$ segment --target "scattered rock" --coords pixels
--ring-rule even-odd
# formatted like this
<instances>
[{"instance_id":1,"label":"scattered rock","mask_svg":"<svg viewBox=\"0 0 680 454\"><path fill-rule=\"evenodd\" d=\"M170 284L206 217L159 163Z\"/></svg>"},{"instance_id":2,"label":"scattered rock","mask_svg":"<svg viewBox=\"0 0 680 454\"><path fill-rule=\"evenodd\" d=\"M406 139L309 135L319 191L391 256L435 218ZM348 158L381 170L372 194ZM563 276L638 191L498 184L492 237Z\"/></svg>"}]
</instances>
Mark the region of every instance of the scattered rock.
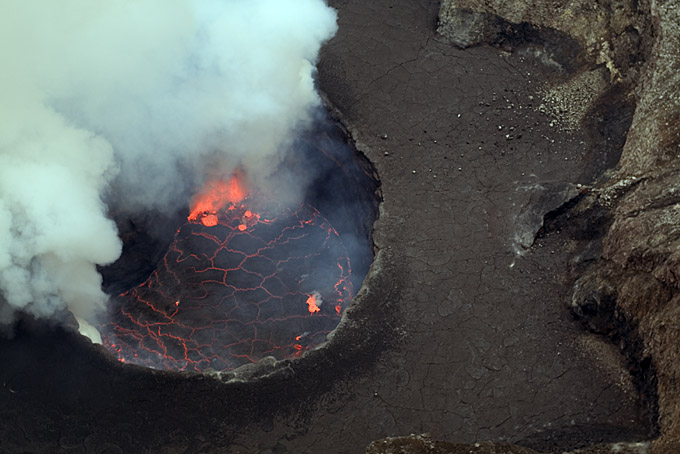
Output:
<instances>
[{"instance_id":1,"label":"scattered rock","mask_svg":"<svg viewBox=\"0 0 680 454\"><path fill-rule=\"evenodd\" d=\"M496 444L487 442L483 443L463 444L458 444L439 441L433 441L429 434L416 435L412 435L405 437L387 438L373 442L366 448L366 454L538 454L537 452L527 448L505 444Z\"/></svg>"}]
</instances>

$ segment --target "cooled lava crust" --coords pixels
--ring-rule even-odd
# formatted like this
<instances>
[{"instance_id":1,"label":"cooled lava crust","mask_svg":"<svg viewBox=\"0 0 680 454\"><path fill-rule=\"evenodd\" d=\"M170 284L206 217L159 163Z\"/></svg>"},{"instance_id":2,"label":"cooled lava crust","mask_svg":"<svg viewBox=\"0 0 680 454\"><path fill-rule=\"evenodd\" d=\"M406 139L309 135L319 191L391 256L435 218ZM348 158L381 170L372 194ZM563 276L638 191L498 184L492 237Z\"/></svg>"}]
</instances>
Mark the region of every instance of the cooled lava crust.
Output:
<instances>
[{"instance_id":1,"label":"cooled lava crust","mask_svg":"<svg viewBox=\"0 0 680 454\"><path fill-rule=\"evenodd\" d=\"M111 307L110 323L100 326L104 345L121 361L159 369L204 371L208 370L225 371L270 356L280 359L295 357L324 341L327 334L337 326L343 311L353 296L349 257L341 239L329 222L313 207L303 204L294 209L259 205L250 198L241 203L233 204L218 212L204 213L181 226L167 252L147 281L117 297Z\"/></svg>"}]
</instances>

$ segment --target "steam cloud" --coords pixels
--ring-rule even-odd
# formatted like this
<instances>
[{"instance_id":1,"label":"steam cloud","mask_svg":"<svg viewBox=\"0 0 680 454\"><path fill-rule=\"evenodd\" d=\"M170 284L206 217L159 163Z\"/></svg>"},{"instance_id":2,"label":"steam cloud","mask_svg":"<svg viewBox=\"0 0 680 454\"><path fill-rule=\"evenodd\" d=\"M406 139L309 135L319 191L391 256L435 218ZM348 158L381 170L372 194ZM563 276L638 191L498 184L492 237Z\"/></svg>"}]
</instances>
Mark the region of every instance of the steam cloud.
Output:
<instances>
[{"instance_id":1,"label":"steam cloud","mask_svg":"<svg viewBox=\"0 0 680 454\"><path fill-rule=\"evenodd\" d=\"M309 121L312 108L320 104L311 79L320 45L336 32L336 13L321 0L173 0L63 0L58 2L33 0L0 0L0 59L3 63L0 97L0 322L11 322L17 309L48 318L67 307L81 320L91 320L106 302L96 264L108 264L118 257L122 248L114 224L107 216L106 199L113 198L130 210L173 207L187 202L187 191L210 170L227 173L238 164L261 180L278 164L278 153L292 142L294 133Z\"/></svg>"}]
</instances>

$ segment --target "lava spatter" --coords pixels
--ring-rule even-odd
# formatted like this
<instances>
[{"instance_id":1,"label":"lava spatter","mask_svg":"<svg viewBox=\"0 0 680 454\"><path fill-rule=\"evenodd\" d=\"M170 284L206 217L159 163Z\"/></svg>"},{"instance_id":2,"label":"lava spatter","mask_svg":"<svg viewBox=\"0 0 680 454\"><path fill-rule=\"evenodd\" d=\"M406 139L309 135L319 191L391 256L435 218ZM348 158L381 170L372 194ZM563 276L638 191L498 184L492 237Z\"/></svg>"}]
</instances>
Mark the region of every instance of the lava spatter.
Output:
<instances>
[{"instance_id":1,"label":"lava spatter","mask_svg":"<svg viewBox=\"0 0 680 454\"><path fill-rule=\"evenodd\" d=\"M216 179L208 181L202 189L194 198L191 211L188 218L189 221L199 221L208 227L217 226L218 220L217 211L223 208L229 204L235 204L241 202L246 196L247 192L244 185L243 178L240 173L236 173L227 180L221 179Z\"/></svg>"},{"instance_id":2,"label":"lava spatter","mask_svg":"<svg viewBox=\"0 0 680 454\"><path fill-rule=\"evenodd\" d=\"M225 371L270 355L279 359L294 357L324 341L327 334L337 326L343 309L352 297L351 270L348 255L338 234L326 219L310 205L300 205L296 210L268 206L256 207L252 199L244 197L235 202L229 200L226 205L203 205L204 209L192 212L187 223L180 228L167 252L148 279L137 287L112 299L109 323L99 326L104 344L120 361L160 369L201 371L210 370ZM231 197L234 192L222 191Z\"/></svg>"},{"instance_id":3,"label":"lava spatter","mask_svg":"<svg viewBox=\"0 0 680 454\"><path fill-rule=\"evenodd\" d=\"M321 298L318 292L314 292L314 293L308 296L306 303L308 306L308 310L311 314L315 313L320 312Z\"/></svg>"}]
</instances>

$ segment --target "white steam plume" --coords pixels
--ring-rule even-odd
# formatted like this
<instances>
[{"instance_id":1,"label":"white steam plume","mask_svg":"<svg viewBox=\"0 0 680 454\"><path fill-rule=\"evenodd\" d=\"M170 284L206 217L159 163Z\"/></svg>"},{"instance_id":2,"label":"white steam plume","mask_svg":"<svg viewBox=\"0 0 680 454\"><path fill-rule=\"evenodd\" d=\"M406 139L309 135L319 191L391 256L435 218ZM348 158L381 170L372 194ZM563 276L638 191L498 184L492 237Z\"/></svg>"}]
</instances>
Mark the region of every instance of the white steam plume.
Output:
<instances>
[{"instance_id":1,"label":"white steam plume","mask_svg":"<svg viewBox=\"0 0 680 454\"><path fill-rule=\"evenodd\" d=\"M336 13L321 0L79 0L0 0L0 61L4 62L0 84L0 285L0 317L8 318L18 308L46 318L67 306L80 319L91 320L106 301L95 265L114 262L121 250L114 224L108 219L103 197L113 183L115 203L128 209L165 208L186 203L189 182L201 177L206 166L218 165L226 173L230 166L243 165L250 174L264 176L278 164L277 153L291 143L295 131L310 120L311 109L320 103L312 82L312 70L321 44L336 32Z\"/></svg>"}]
</instances>

